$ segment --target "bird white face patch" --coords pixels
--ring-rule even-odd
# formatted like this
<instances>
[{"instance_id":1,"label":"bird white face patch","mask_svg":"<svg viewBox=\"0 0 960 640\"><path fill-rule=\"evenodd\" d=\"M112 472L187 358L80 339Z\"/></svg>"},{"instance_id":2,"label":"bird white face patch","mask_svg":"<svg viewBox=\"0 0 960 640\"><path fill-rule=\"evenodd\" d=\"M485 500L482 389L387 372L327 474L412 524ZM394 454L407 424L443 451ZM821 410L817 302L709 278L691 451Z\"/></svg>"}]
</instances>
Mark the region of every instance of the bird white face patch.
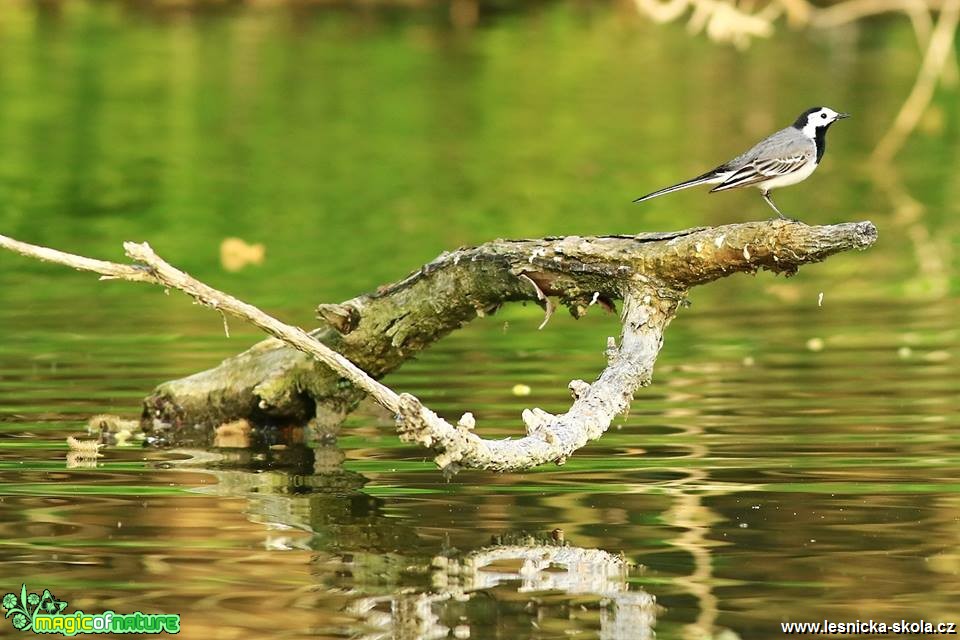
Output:
<instances>
[{"instance_id":1,"label":"bird white face patch","mask_svg":"<svg viewBox=\"0 0 960 640\"><path fill-rule=\"evenodd\" d=\"M839 113L828 107L823 107L807 115L807 122L802 131L808 138L814 138L817 128L826 127L842 117Z\"/></svg>"}]
</instances>

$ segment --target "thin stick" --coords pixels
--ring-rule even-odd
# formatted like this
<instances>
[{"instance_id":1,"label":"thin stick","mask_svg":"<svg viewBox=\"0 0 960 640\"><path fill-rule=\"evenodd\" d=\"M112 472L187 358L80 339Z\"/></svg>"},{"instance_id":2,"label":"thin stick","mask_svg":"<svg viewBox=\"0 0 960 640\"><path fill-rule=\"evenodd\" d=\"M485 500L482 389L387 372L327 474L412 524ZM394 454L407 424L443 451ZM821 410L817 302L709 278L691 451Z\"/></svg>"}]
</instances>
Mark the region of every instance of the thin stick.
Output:
<instances>
[{"instance_id":1,"label":"thin stick","mask_svg":"<svg viewBox=\"0 0 960 640\"><path fill-rule=\"evenodd\" d=\"M101 274L102 279L117 279L155 284L180 290L196 299L199 303L224 313L228 313L249 321L269 334L314 357L333 369L389 410L396 413L400 403L398 394L370 377L350 361L296 327L284 324L255 307L208 286L177 269L159 257L147 243L125 242L124 247L127 255L143 265L127 265L89 258L22 242L0 234L0 246L25 256L82 270Z\"/></svg>"},{"instance_id":2,"label":"thin stick","mask_svg":"<svg viewBox=\"0 0 960 640\"><path fill-rule=\"evenodd\" d=\"M19 241L4 235L0 235L0 247L25 256L70 267L79 270L88 271L101 274L101 280L120 279L135 282L145 282L155 284L163 284L146 269L140 266L134 266L93 259Z\"/></svg>"}]
</instances>

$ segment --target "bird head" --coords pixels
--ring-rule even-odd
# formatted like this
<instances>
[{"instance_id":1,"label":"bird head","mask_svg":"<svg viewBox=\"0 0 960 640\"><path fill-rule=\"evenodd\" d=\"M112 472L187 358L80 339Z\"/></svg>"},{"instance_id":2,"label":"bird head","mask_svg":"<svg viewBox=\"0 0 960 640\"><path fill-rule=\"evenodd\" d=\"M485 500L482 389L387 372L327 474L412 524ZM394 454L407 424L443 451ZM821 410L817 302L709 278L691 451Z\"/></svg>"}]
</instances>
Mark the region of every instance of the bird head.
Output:
<instances>
[{"instance_id":1,"label":"bird head","mask_svg":"<svg viewBox=\"0 0 960 640\"><path fill-rule=\"evenodd\" d=\"M827 128L836 121L850 116L846 113L839 113L828 107L822 106L808 109L799 116L793 125L797 129L798 129L810 138L814 138L817 134L818 130L825 132Z\"/></svg>"}]
</instances>

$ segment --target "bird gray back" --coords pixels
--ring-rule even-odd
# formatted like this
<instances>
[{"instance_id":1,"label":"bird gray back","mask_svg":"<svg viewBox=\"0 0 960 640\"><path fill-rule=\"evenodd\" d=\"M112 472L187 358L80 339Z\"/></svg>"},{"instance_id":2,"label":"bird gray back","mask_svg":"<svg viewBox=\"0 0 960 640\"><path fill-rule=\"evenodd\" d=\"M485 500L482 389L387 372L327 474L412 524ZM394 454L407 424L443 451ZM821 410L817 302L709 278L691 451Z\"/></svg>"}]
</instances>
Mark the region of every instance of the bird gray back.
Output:
<instances>
[{"instance_id":1,"label":"bird gray back","mask_svg":"<svg viewBox=\"0 0 960 640\"><path fill-rule=\"evenodd\" d=\"M753 147L722 166L724 170L734 171L750 164L767 160L777 160L802 156L814 156L816 152L816 146L814 142L805 136L796 128L791 126L776 132L758 143Z\"/></svg>"}]
</instances>

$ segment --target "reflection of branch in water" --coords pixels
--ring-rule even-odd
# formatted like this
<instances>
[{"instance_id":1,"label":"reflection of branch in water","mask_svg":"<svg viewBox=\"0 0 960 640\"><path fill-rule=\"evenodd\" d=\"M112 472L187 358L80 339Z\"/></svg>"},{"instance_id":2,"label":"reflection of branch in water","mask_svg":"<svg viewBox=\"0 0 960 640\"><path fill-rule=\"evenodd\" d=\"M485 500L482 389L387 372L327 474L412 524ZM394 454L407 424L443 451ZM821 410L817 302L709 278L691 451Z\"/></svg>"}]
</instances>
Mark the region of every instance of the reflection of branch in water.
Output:
<instances>
[{"instance_id":1,"label":"reflection of branch in water","mask_svg":"<svg viewBox=\"0 0 960 640\"><path fill-rule=\"evenodd\" d=\"M819 28L832 28L884 13L902 12L919 21L918 34L924 36L920 41L921 45L925 43L932 27L929 15L930 8L925 0L849 0L844 2L830 6L813 10L810 20L810 25ZM926 19L919 17L925 15Z\"/></svg>"},{"instance_id":2,"label":"reflection of branch in water","mask_svg":"<svg viewBox=\"0 0 960 640\"><path fill-rule=\"evenodd\" d=\"M440 617L434 613L433 606L449 599L450 594L401 593L384 596L362 598L354 602L348 609L350 613L364 620L368 626L377 630L361 636L359 640L432 640L449 637L451 629L441 623ZM469 637L467 633L455 632L455 637ZM382 610L383 605L387 605L387 610Z\"/></svg>"},{"instance_id":3,"label":"reflection of branch in water","mask_svg":"<svg viewBox=\"0 0 960 640\"><path fill-rule=\"evenodd\" d=\"M699 612L696 621L685 628L684 636L692 640L712 636L718 614L718 599L713 593L713 568L710 548L719 543L707 541L706 537L711 525L721 520L714 512L702 504L702 495L687 491L680 491L674 495L673 505L663 518L672 525L685 529L684 533L670 541L673 545L686 551L693 558L694 570L689 576L677 579L677 583L682 585L698 600ZM688 476L683 479L684 484L696 485L706 480L706 474L701 470L691 469Z\"/></svg>"},{"instance_id":4,"label":"reflection of branch in water","mask_svg":"<svg viewBox=\"0 0 960 640\"><path fill-rule=\"evenodd\" d=\"M601 550L559 545L545 545L532 542L529 546L516 544L483 548L459 558L436 556L431 563L432 593L398 594L361 598L350 607L350 611L378 630L364 636L364 640L387 638L444 638L452 631L440 622L451 617L436 613L435 607L454 606L471 598L475 592L493 589L507 583L518 583L517 593L536 593L559 592L569 596L591 596L601 599L600 637L605 640L642 640L654 637L657 608L655 597L641 591L630 591L627 581L629 566L624 559ZM460 630L453 629L455 637L466 637L470 629L465 623Z\"/></svg>"},{"instance_id":5,"label":"reflection of branch in water","mask_svg":"<svg viewBox=\"0 0 960 640\"><path fill-rule=\"evenodd\" d=\"M616 639L641 639L653 637L653 630L656 620L656 599L643 591L629 591L627 582L629 565L623 558L600 550L565 546L539 546L527 547L513 545L480 550L468 555L462 565L468 570L464 586L467 591L491 588L501 583L519 581L518 593L556 591L571 595L592 595L607 599L608 603L601 611L601 638ZM506 561L522 560L523 564L516 572L490 569Z\"/></svg>"},{"instance_id":6,"label":"reflection of branch in water","mask_svg":"<svg viewBox=\"0 0 960 640\"><path fill-rule=\"evenodd\" d=\"M706 33L712 40L740 45L749 44L750 37L768 37L774 33L776 21L784 14L792 27L833 28L885 13L903 12L913 23L920 46L926 46L932 27L930 13L938 8L944 11L951 0L946 0L942 3L929 0L849 0L826 7L818 7L805 0L773 0L752 13L753 3L730 0L634 0L634 4L641 13L658 23L673 22L691 10L689 24L693 33L698 33L706 26ZM715 27L712 21L718 21Z\"/></svg>"},{"instance_id":7,"label":"reflection of branch in water","mask_svg":"<svg viewBox=\"0 0 960 640\"><path fill-rule=\"evenodd\" d=\"M911 195L905 186L899 171L892 165L888 163L873 163L870 167L872 181L885 193L893 208L894 220L898 225L902 225L914 222L921 217L924 209L923 205Z\"/></svg>"},{"instance_id":8,"label":"reflection of branch in water","mask_svg":"<svg viewBox=\"0 0 960 640\"><path fill-rule=\"evenodd\" d=\"M735 3L719 0L669 0L665 3L658 0L634 0L640 11L658 23L672 22L692 8L692 12L688 25L691 32L698 33L704 30L713 41L730 42L740 48L748 47L751 37L769 37L773 32L773 20L776 16L760 13L752 14L737 7Z\"/></svg>"},{"instance_id":9,"label":"reflection of branch in water","mask_svg":"<svg viewBox=\"0 0 960 640\"><path fill-rule=\"evenodd\" d=\"M706 538L713 524L723 519L702 502L704 496L725 494L752 490L752 486L740 484L728 487L710 481L708 471L701 467L689 466L678 468L685 476L667 484L668 493L673 496L673 505L663 516L667 523L685 530L683 534L670 540L671 544L689 553L694 563L694 571L688 576L677 579L698 601L699 614L695 622L685 628L684 637L691 640L717 637L718 598L713 592L713 563L711 549L722 544ZM709 448L702 443L706 440L703 427L687 419L683 428L690 452L686 459L701 460L708 458ZM730 630L724 630L724 637L737 638Z\"/></svg>"},{"instance_id":10,"label":"reflection of branch in water","mask_svg":"<svg viewBox=\"0 0 960 640\"><path fill-rule=\"evenodd\" d=\"M658 23L673 22L691 10L688 27L694 33L705 31L709 38L718 42L729 42L740 48L745 48L753 37L768 37L774 33L776 21L785 13L790 26L824 29L833 28L884 13L901 12L911 20L920 47L925 49L925 55L911 92L901 107L896 119L874 151L874 160L887 161L893 157L916 127L920 118L930 104L935 87L942 79L956 84L959 74L956 61L952 55L960 10L960 0L849 0L824 8L816 7L807 0L773 0L757 11L749 12L751 4L733 0L634 0L637 10ZM931 13L939 7L940 14L936 27L932 27Z\"/></svg>"},{"instance_id":11,"label":"reflection of branch in water","mask_svg":"<svg viewBox=\"0 0 960 640\"><path fill-rule=\"evenodd\" d=\"M920 118L931 102L934 90L944 71L945 66L951 54L960 16L960 0L945 0L936 26L932 35L914 86L892 125L874 151L874 159L881 161L889 161L902 146L909 135L915 128Z\"/></svg>"},{"instance_id":12,"label":"reflection of branch in water","mask_svg":"<svg viewBox=\"0 0 960 640\"><path fill-rule=\"evenodd\" d=\"M910 19L917 39L918 46L922 49L929 47L933 24L931 13L934 7L925 0L850 0L830 6L817 9L810 17L809 24L816 28L834 28L884 13L893 13L902 12ZM958 72L956 60L948 55L943 76L954 84L957 80ZM789 0L805 4L807 0Z\"/></svg>"},{"instance_id":13,"label":"reflection of branch in water","mask_svg":"<svg viewBox=\"0 0 960 640\"><path fill-rule=\"evenodd\" d=\"M950 288L951 270L950 272L951 252L949 238L931 232L928 226L922 221L923 205L908 192L898 170L890 163L882 162L871 165L872 179L886 194L893 206L893 223L902 228L902 235L906 236L911 242L917 268L915 276L904 283L906 290L912 294L928 295L940 297L948 294Z\"/></svg>"},{"instance_id":14,"label":"reflection of branch in water","mask_svg":"<svg viewBox=\"0 0 960 640\"><path fill-rule=\"evenodd\" d=\"M929 229L923 223L914 223L907 228L907 235L911 241L916 259L918 270L916 277L906 283L907 287L914 290L910 293L931 295L940 298L949 294L951 273L947 265L948 261L943 254L949 251L949 241L945 241L942 237L931 236Z\"/></svg>"},{"instance_id":15,"label":"reflection of branch in water","mask_svg":"<svg viewBox=\"0 0 960 640\"><path fill-rule=\"evenodd\" d=\"M82 452L71 451L66 454L66 469L96 469L98 465L98 458L100 454L92 456Z\"/></svg>"},{"instance_id":16,"label":"reflection of branch in water","mask_svg":"<svg viewBox=\"0 0 960 640\"><path fill-rule=\"evenodd\" d=\"M344 454L335 446L311 448L290 443L281 449L224 449L217 452L175 449L192 457L175 463L179 467L201 466L219 481L193 489L203 494L246 498L249 518L283 531L266 535L264 542L268 549L308 548L315 551L318 564L326 567L320 580L332 592L354 598L346 611L357 619L362 640L414 640L470 636L471 626L486 627L491 623L483 599L476 596L499 588L504 596L497 606L508 609L518 603L510 601L510 593L523 595L516 616L529 617L532 624L572 624L565 616L559 619L547 594L563 594L563 598L597 599L601 640L644 640L652 637L658 608L654 597L629 584L630 565L623 557L600 550L571 546L555 536L514 536L468 553L430 556L412 551L424 547L415 528L401 520L383 516L380 500L361 492L367 478L343 468Z\"/></svg>"}]
</instances>

